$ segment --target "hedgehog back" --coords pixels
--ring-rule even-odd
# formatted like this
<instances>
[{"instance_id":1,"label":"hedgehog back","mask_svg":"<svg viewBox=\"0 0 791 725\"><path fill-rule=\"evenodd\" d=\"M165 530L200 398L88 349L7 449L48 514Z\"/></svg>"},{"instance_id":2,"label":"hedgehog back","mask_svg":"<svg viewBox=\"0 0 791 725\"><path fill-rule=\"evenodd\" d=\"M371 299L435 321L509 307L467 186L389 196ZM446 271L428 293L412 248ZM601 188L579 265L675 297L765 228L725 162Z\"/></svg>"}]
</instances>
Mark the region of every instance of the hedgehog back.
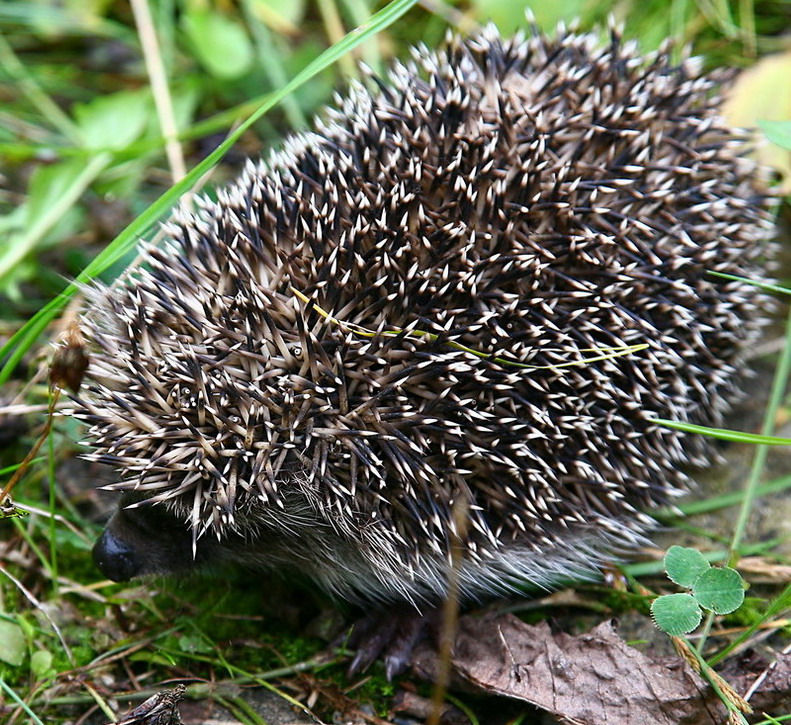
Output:
<instances>
[{"instance_id":1,"label":"hedgehog back","mask_svg":"<svg viewBox=\"0 0 791 725\"><path fill-rule=\"evenodd\" d=\"M743 158L744 137L722 126L712 79L698 76L692 61L674 67L663 53L647 59L616 37L603 49L587 34L501 40L491 28L468 42L453 38L442 51L416 50L412 62L396 66L374 94L356 85L312 132L293 137L265 163L251 164L240 179L195 213L181 211L167 224L169 243L146 251L145 263L104 293L86 320L95 349L92 384L77 413L91 423L92 457L120 467L118 489L142 492L147 501L166 506L200 538L234 539L234 557L259 563L298 563L339 594L422 600L444 593L450 545L459 536L463 542L462 593L473 597L525 578L539 584L593 565L609 551L638 543L652 522L642 511L666 503L686 487L683 464L706 462L702 444L651 422L656 417L716 425L736 394L745 349L756 339L767 306L764 294L753 286L711 277L710 270L757 278L756 264L771 228L754 166ZM648 349L607 358L612 349L648 343ZM466 513L462 524L453 513L460 500Z\"/></svg>"}]
</instances>

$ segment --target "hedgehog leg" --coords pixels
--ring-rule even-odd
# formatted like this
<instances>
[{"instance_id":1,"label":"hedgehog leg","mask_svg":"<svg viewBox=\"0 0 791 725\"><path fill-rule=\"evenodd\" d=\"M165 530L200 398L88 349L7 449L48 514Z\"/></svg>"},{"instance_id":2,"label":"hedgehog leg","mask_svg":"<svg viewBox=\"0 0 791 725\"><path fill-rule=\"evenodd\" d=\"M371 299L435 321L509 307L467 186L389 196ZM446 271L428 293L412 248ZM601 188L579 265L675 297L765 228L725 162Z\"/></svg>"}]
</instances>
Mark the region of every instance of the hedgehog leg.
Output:
<instances>
[{"instance_id":1,"label":"hedgehog leg","mask_svg":"<svg viewBox=\"0 0 791 725\"><path fill-rule=\"evenodd\" d=\"M380 658L384 661L386 677L389 681L407 669L415 646L433 630L438 618L439 610L435 609L419 612L408 605L395 605L389 609L377 612L362 619L355 625L348 643L351 648L356 649L356 653L349 667L349 675L366 671L374 661Z\"/></svg>"}]
</instances>

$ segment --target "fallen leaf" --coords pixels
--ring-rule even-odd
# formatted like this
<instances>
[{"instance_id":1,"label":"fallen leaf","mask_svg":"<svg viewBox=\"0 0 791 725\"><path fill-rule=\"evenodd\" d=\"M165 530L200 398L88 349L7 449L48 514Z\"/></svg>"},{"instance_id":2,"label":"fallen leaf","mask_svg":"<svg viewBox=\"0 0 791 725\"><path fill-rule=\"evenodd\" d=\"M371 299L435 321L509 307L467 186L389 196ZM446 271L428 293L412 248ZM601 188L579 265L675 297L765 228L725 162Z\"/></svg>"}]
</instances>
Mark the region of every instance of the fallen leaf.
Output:
<instances>
[{"instance_id":1,"label":"fallen leaf","mask_svg":"<svg viewBox=\"0 0 791 725\"><path fill-rule=\"evenodd\" d=\"M750 68L742 72L727 92L721 112L729 124L734 126L755 129L760 121L782 121L791 120L791 94L777 91L788 86L788 80L791 76L791 51L765 56ZM756 130L754 156L759 163L776 171L782 179L780 191L785 194L791 193L791 152L773 145L760 130Z\"/></svg>"},{"instance_id":2,"label":"fallen leaf","mask_svg":"<svg viewBox=\"0 0 791 725\"><path fill-rule=\"evenodd\" d=\"M463 617L455 643L453 663L456 670L465 680L490 693L524 700L552 713L567 722L583 725L651 723L655 725L707 725L721 722L725 711L700 677L680 658L653 658L626 644L619 636L611 622L603 623L587 634L574 636L563 633L553 634L546 622L536 626L528 625L512 615L491 615L483 618Z\"/></svg>"}]
</instances>

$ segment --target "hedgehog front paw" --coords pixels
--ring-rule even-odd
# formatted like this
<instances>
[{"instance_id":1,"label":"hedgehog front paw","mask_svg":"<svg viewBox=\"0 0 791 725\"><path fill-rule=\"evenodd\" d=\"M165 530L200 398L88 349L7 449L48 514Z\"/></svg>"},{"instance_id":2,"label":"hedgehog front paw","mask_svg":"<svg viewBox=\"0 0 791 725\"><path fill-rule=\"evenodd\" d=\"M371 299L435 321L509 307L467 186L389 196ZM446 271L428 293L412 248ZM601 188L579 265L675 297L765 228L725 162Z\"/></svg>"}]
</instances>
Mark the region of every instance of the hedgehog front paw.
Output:
<instances>
[{"instance_id":1,"label":"hedgehog front paw","mask_svg":"<svg viewBox=\"0 0 791 725\"><path fill-rule=\"evenodd\" d=\"M347 645L357 651L348 669L350 676L366 671L376 659L382 659L388 681L405 671L410 663L415 646L427 636L435 636L440 610L436 608L425 608L420 612L408 605L393 605L387 609L378 611L363 618L355 624Z\"/></svg>"}]
</instances>

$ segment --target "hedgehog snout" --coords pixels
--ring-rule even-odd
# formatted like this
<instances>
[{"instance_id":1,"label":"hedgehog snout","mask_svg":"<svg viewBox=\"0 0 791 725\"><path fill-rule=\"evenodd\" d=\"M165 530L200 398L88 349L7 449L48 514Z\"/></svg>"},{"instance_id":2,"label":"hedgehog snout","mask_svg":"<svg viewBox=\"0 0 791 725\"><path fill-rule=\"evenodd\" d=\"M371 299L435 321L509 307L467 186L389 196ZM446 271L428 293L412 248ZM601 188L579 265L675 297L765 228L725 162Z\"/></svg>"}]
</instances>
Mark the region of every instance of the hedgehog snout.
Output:
<instances>
[{"instance_id":1,"label":"hedgehog snout","mask_svg":"<svg viewBox=\"0 0 791 725\"><path fill-rule=\"evenodd\" d=\"M139 575L141 567L139 559L134 550L127 542L115 535L111 529L107 528L94 546L92 552L94 562L101 572L110 579L117 582L127 581Z\"/></svg>"},{"instance_id":2,"label":"hedgehog snout","mask_svg":"<svg viewBox=\"0 0 791 725\"><path fill-rule=\"evenodd\" d=\"M104 532L93 548L93 560L102 573L114 581L126 581L136 577L189 571L195 567L198 559L204 559L212 547L202 541L193 554L192 531L182 522L161 506L148 503L137 494L126 494L120 501L118 508L107 524Z\"/></svg>"}]
</instances>

